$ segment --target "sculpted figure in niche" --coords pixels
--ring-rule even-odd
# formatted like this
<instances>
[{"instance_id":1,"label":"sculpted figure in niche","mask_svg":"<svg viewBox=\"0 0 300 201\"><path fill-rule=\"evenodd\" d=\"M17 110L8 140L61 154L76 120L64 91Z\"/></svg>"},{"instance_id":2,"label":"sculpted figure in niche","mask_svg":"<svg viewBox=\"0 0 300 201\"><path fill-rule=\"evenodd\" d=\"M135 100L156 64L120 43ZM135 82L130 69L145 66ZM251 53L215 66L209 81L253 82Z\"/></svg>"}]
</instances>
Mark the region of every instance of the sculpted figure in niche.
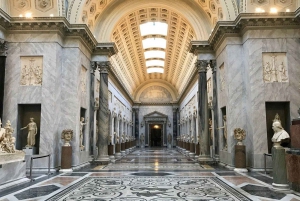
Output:
<instances>
[{"instance_id":1,"label":"sculpted figure in niche","mask_svg":"<svg viewBox=\"0 0 300 201\"><path fill-rule=\"evenodd\" d=\"M284 130L281 124L280 118L278 114L276 114L275 117L274 121L273 119L272 129L274 130L274 134L272 138L272 142L281 142L286 139L289 139L290 137L288 133Z\"/></svg>"},{"instance_id":2,"label":"sculpted figure in niche","mask_svg":"<svg viewBox=\"0 0 300 201\"><path fill-rule=\"evenodd\" d=\"M140 135L140 141L141 145L144 145L145 139L145 137L143 133Z\"/></svg>"},{"instance_id":3,"label":"sculpted figure in niche","mask_svg":"<svg viewBox=\"0 0 300 201\"><path fill-rule=\"evenodd\" d=\"M172 136L169 132L168 137L168 143L171 144L172 142Z\"/></svg>"},{"instance_id":4,"label":"sculpted figure in niche","mask_svg":"<svg viewBox=\"0 0 300 201\"><path fill-rule=\"evenodd\" d=\"M81 117L80 120L80 149L83 150L84 149L83 142L83 126L87 124L88 123L84 123L84 119L85 121L84 117Z\"/></svg>"},{"instance_id":5,"label":"sculpted figure in niche","mask_svg":"<svg viewBox=\"0 0 300 201\"><path fill-rule=\"evenodd\" d=\"M246 137L245 130L244 130L240 128L235 128L234 131L234 138L238 141L237 144L238 145L243 145L243 142L242 142L245 138Z\"/></svg>"},{"instance_id":6,"label":"sculpted figure in niche","mask_svg":"<svg viewBox=\"0 0 300 201\"><path fill-rule=\"evenodd\" d=\"M209 118L209 131L211 140L213 140L213 136L212 127L212 120L213 119Z\"/></svg>"},{"instance_id":7,"label":"sculpted figure in niche","mask_svg":"<svg viewBox=\"0 0 300 201\"><path fill-rule=\"evenodd\" d=\"M225 143L224 150L227 150L227 125L226 120L227 122L226 115L224 115L223 118L223 127L219 127L218 129L224 129L224 135Z\"/></svg>"},{"instance_id":8,"label":"sculpted figure in niche","mask_svg":"<svg viewBox=\"0 0 300 201\"><path fill-rule=\"evenodd\" d=\"M198 141L199 144L201 139L200 138L200 134L198 134L197 138L199 139L197 139Z\"/></svg>"},{"instance_id":9,"label":"sculpted figure in niche","mask_svg":"<svg viewBox=\"0 0 300 201\"><path fill-rule=\"evenodd\" d=\"M116 140L116 144L119 144L119 137L117 133L115 132L114 131L114 136Z\"/></svg>"},{"instance_id":10,"label":"sculpted figure in niche","mask_svg":"<svg viewBox=\"0 0 300 201\"><path fill-rule=\"evenodd\" d=\"M121 143L125 143L125 139L126 141L125 136L125 134L124 131L121 137Z\"/></svg>"},{"instance_id":11,"label":"sculpted figure in niche","mask_svg":"<svg viewBox=\"0 0 300 201\"><path fill-rule=\"evenodd\" d=\"M72 141L73 135L73 130L69 129L66 129L62 131L61 139L64 139L64 145L62 146L71 146L70 143L71 139Z\"/></svg>"},{"instance_id":12,"label":"sculpted figure in niche","mask_svg":"<svg viewBox=\"0 0 300 201\"><path fill-rule=\"evenodd\" d=\"M113 134L110 134L109 137L109 145L112 145L113 143Z\"/></svg>"},{"instance_id":13,"label":"sculpted figure in niche","mask_svg":"<svg viewBox=\"0 0 300 201\"><path fill-rule=\"evenodd\" d=\"M190 141L192 143L194 143L194 136L192 134Z\"/></svg>"},{"instance_id":14,"label":"sculpted figure in niche","mask_svg":"<svg viewBox=\"0 0 300 201\"><path fill-rule=\"evenodd\" d=\"M36 123L34 122L34 118L30 118L30 121L28 125L20 129L22 130L26 128L28 128L27 143L26 147L33 147L35 144L35 137L37 133L37 129L38 131Z\"/></svg>"}]
</instances>

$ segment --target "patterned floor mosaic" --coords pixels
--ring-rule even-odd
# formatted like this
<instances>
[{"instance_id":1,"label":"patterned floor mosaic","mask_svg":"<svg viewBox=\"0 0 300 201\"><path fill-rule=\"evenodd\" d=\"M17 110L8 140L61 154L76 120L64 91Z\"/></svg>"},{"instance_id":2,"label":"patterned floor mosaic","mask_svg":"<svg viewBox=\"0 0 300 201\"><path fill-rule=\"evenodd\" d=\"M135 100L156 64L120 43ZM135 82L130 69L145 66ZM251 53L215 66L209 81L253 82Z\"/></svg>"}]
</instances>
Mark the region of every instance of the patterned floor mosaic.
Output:
<instances>
[{"instance_id":1,"label":"patterned floor mosaic","mask_svg":"<svg viewBox=\"0 0 300 201\"><path fill-rule=\"evenodd\" d=\"M47 200L51 201L76 200L129 200L133 201L137 200L141 201L152 200L150 201L163 200L225 200L232 201L241 200L246 201L251 200L220 180L214 177L209 178L193 177L173 177L169 178L133 177L114 177L116 178L108 177L103 178L95 177L88 177L58 194Z\"/></svg>"}]
</instances>

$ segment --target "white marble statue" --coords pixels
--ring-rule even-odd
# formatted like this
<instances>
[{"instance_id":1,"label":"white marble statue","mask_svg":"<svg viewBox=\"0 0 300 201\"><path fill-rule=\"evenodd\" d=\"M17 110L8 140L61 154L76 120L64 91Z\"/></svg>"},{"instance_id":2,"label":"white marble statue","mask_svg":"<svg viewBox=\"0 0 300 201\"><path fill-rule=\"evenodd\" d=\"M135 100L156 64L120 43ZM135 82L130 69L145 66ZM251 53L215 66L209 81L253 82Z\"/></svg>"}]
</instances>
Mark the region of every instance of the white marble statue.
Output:
<instances>
[{"instance_id":1,"label":"white marble statue","mask_svg":"<svg viewBox=\"0 0 300 201\"><path fill-rule=\"evenodd\" d=\"M83 142L83 129L84 125L88 124L87 123L87 120L85 124L84 122L84 119L85 121L84 117L81 117L80 120L80 149L83 150L84 149Z\"/></svg>"},{"instance_id":2,"label":"white marble statue","mask_svg":"<svg viewBox=\"0 0 300 201\"><path fill-rule=\"evenodd\" d=\"M243 142L241 142L245 139L246 135L245 130L244 130L240 128L235 128L234 131L234 137L237 141L237 145L243 145Z\"/></svg>"},{"instance_id":3,"label":"white marble statue","mask_svg":"<svg viewBox=\"0 0 300 201\"><path fill-rule=\"evenodd\" d=\"M200 134L198 134L197 137L198 142L199 144L201 139L200 138Z\"/></svg>"},{"instance_id":4,"label":"white marble statue","mask_svg":"<svg viewBox=\"0 0 300 201\"><path fill-rule=\"evenodd\" d=\"M121 137L121 143L125 143L125 139L126 141L125 136L125 134L124 131Z\"/></svg>"},{"instance_id":5,"label":"white marble statue","mask_svg":"<svg viewBox=\"0 0 300 201\"><path fill-rule=\"evenodd\" d=\"M276 114L275 117L274 121L273 119L272 129L274 130L274 134L272 138L272 142L281 142L282 140L290 138L289 134L284 130L281 124L280 118L278 114Z\"/></svg>"},{"instance_id":6,"label":"white marble statue","mask_svg":"<svg viewBox=\"0 0 300 201\"><path fill-rule=\"evenodd\" d=\"M226 152L227 148L227 122L226 124L227 120L226 115L224 115L223 118L223 123L224 123L223 127L219 127L218 129L224 129L224 133L225 145L224 149Z\"/></svg>"},{"instance_id":7,"label":"white marble statue","mask_svg":"<svg viewBox=\"0 0 300 201\"><path fill-rule=\"evenodd\" d=\"M69 129L65 129L62 131L61 138L62 139L64 139L64 145L62 146L71 146L70 143L71 139L72 141L73 135L73 130Z\"/></svg>"},{"instance_id":8,"label":"white marble statue","mask_svg":"<svg viewBox=\"0 0 300 201\"><path fill-rule=\"evenodd\" d=\"M145 137L143 133L140 135L140 141L141 145L144 145L145 139Z\"/></svg>"},{"instance_id":9,"label":"white marble statue","mask_svg":"<svg viewBox=\"0 0 300 201\"><path fill-rule=\"evenodd\" d=\"M15 141L16 141L15 137L12 137L14 130L11 126L11 124L9 120L7 122L5 128L2 128L2 124L0 119L0 153L14 153L16 152L15 145Z\"/></svg>"},{"instance_id":10,"label":"white marble statue","mask_svg":"<svg viewBox=\"0 0 300 201\"><path fill-rule=\"evenodd\" d=\"M192 135L190 139L190 142L193 143L194 143L194 136Z\"/></svg>"},{"instance_id":11,"label":"white marble statue","mask_svg":"<svg viewBox=\"0 0 300 201\"><path fill-rule=\"evenodd\" d=\"M119 141L119 137L117 133L115 132L114 131L115 143L117 144L121 143Z\"/></svg>"},{"instance_id":12,"label":"white marble statue","mask_svg":"<svg viewBox=\"0 0 300 201\"><path fill-rule=\"evenodd\" d=\"M171 144L172 144L172 136L170 132L168 135L168 143Z\"/></svg>"},{"instance_id":13,"label":"white marble statue","mask_svg":"<svg viewBox=\"0 0 300 201\"><path fill-rule=\"evenodd\" d=\"M213 131L212 126L212 120L213 119L209 118L209 131L211 140L213 140L213 134L212 129Z\"/></svg>"},{"instance_id":14,"label":"white marble statue","mask_svg":"<svg viewBox=\"0 0 300 201\"><path fill-rule=\"evenodd\" d=\"M38 128L37 127L36 123L34 122L34 118L30 118L30 121L28 125L20 129L22 130L26 128L28 128L27 143L26 147L33 147L35 144L35 137L37 133Z\"/></svg>"}]
</instances>

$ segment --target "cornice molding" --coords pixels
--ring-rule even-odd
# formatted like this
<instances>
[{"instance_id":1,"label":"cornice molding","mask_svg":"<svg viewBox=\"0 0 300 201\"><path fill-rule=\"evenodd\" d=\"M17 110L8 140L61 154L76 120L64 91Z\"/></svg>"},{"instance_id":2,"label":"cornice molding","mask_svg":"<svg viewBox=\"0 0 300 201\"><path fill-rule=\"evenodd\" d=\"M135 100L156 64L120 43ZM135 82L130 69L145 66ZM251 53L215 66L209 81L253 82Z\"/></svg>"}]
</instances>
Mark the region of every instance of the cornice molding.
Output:
<instances>
[{"instance_id":1,"label":"cornice molding","mask_svg":"<svg viewBox=\"0 0 300 201\"><path fill-rule=\"evenodd\" d=\"M190 48L190 53L197 54L207 52L211 52L217 49L225 38L228 36L237 36L241 37L245 32L249 30L275 28L286 29L290 29L295 28L299 29L300 23L300 7L294 12L281 12L276 14L264 13L240 13L234 21L218 21L211 34L207 41L191 41Z\"/></svg>"}]
</instances>

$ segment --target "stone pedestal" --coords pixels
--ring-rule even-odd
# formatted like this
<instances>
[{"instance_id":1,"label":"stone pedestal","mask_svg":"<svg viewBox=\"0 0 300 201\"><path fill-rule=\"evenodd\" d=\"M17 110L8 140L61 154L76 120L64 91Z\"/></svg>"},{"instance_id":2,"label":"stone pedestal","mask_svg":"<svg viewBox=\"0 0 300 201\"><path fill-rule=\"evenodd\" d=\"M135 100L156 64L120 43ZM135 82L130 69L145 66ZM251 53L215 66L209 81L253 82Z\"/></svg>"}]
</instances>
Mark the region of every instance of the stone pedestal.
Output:
<instances>
[{"instance_id":1,"label":"stone pedestal","mask_svg":"<svg viewBox=\"0 0 300 201\"><path fill-rule=\"evenodd\" d=\"M195 145L197 146L195 147L196 151L195 149L196 156L199 156L200 154L200 144L199 143Z\"/></svg>"},{"instance_id":2,"label":"stone pedestal","mask_svg":"<svg viewBox=\"0 0 300 201\"><path fill-rule=\"evenodd\" d=\"M286 162L288 181L290 182L292 190L293 190L300 193L300 149L292 149L288 151L287 151L285 156L286 158Z\"/></svg>"},{"instance_id":3,"label":"stone pedestal","mask_svg":"<svg viewBox=\"0 0 300 201\"><path fill-rule=\"evenodd\" d=\"M113 156L114 155L113 151L114 149L114 145L110 145L112 144L108 145L108 154L109 156Z\"/></svg>"},{"instance_id":4,"label":"stone pedestal","mask_svg":"<svg viewBox=\"0 0 300 201\"><path fill-rule=\"evenodd\" d=\"M235 145L235 167L234 171L241 172L248 172L248 170L246 168L246 149L245 145Z\"/></svg>"},{"instance_id":5,"label":"stone pedestal","mask_svg":"<svg viewBox=\"0 0 300 201\"><path fill-rule=\"evenodd\" d=\"M121 155L124 156L125 154L125 143L121 143Z\"/></svg>"},{"instance_id":6,"label":"stone pedestal","mask_svg":"<svg viewBox=\"0 0 300 201\"><path fill-rule=\"evenodd\" d=\"M72 147L70 146L62 146L61 159L61 170L59 171L63 171L72 172Z\"/></svg>"},{"instance_id":7,"label":"stone pedestal","mask_svg":"<svg viewBox=\"0 0 300 201\"><path fill-rule=\"evenodd\" d=\"M120 144L116 144L115 147L115 155L117 159L120 158L121 158L121 151L120 153L121 149L121 145Z\"/></svg>"},{"instance_id":8,"label":"stone pedestal","mask_svg":"<svg viewBox=\"0 0 300 201\"><path fill-rule=\"evenodd\" d=\"M288 181L287 178L287 174L285 156L285 150L281 145L280 147L280 142L278 143L274 143L274 145L272 148L272 156L273 176L273 181L272 185L274 190L281 191L288 191L289 189Z\"/></svg>"},{"instance_id":9,"label":"stone pedestal","mask_svg":"<svg viewBox=\"0 0 300 201\"><path fill-rule=\"evenodd\" d=\"M291 129L290 132L291 144L291 148L300 148L300 119L296 119L292 121Z\"/></svg>"},{"instance_id":10,"label":"stone pedestal","mask_svg":"<svg viewBox=\"0 0 300 201\"><path fill-rule=\"evenodd\" d=\"M24 147L23 150L25 153L25 155L35 155L36 153L36 147Z\"/></svg>"},{"instance_id":11,"label":"stone pedestal","mask_svg":"<svg viewBox=\"0 0 300 201\"><path fill-rule=\"evenodd\" d=\"M172 145L170 144L168 144L168 149L171 149L172 147Z\"/></svg>"},{"instance_id":12,"label":"stone pedestal","mask_svg":"<svg viewBox=\"0 0 300 201\"><path fill-rule=\"evenodd\" d=\"M23 159L21 160L17 160L5 163L6 164L1 164L0 173L0 185L1 185L18 180L25 179L26 177L26 163L24 160L24 156L26 155L23 155Z\"/></svg>"}]
</instances>

